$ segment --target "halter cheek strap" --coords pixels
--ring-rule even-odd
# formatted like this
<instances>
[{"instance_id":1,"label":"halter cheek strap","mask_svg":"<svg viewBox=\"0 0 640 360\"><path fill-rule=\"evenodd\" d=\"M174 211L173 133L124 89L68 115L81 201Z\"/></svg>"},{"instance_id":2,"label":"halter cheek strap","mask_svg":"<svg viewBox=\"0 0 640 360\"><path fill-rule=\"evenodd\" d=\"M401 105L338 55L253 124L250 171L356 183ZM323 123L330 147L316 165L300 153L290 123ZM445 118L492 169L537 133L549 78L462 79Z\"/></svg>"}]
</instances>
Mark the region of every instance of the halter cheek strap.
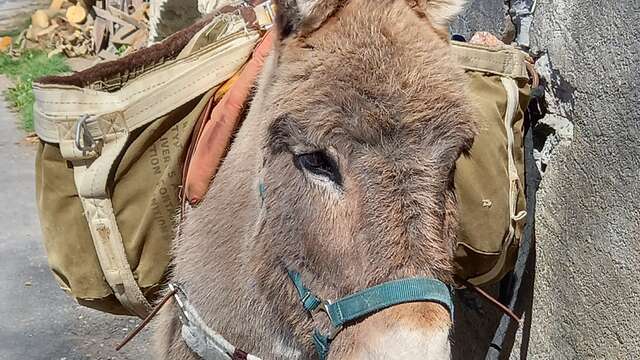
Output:
<instances>
[{"instance_id":1,"label":"halter cheek strap","mask_svg":"<svg viewBox=\"0 0 640 360\"><path fill-rule=\"evenodd\" d=\"M287 271L296 289L304 308L308 313L323 312L328 316L332 328L326 335L315 328L313 335L314 345L321 360L327 359L330 343L341 330L352 322L370 315L381 310L403 303L418 302L434 302L446 307L453 319L454 306L452 302L451 291L447 285L436 279L418 277L392 281L362 290L335 301L322 300L305 287L300 274L294 271Z\"/></svg>"}]
</instances>

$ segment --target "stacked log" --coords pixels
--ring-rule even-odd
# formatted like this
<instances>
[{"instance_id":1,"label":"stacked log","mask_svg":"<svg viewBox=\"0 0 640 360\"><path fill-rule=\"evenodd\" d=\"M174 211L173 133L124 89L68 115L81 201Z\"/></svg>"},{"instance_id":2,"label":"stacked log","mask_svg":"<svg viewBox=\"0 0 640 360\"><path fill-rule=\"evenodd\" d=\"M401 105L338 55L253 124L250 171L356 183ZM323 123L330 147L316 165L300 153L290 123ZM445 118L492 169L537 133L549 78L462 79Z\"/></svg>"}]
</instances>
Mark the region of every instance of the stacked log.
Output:
<instances>
[{"instance_id":1,"label":"stacked log","mask_svg":"<svg viewBox=\"0 0 640 360\"><path fill-rule=\"evenodd\" d=\"M0 38L0 52L9 48L13 53L18 54L25 48L38 48L47 50L52 55L62 53L68 57L89 56L97 55L104 59L112 59L129 53L146 46L149 35L148 17L149 3L145 0L47 0L49 6L39 8L31 13L31 26L16 39L6 38Z\"/></svg>"},{"instance_id":2,"label":"stacked log","mask_svg":"<svg viewBox=\"0 0 640 360\"><path fill-rule=\"evenodd\" d=\"M149 12L150 6L148 2L143 0L122 0L115 4L111 1L103 0L98 0L92 9L96 16L93 34L93 39L98 57L105 59L112 59L116 57L128 54L141 48L146 46L149 36Z\"/></svg>"}]
</instances>

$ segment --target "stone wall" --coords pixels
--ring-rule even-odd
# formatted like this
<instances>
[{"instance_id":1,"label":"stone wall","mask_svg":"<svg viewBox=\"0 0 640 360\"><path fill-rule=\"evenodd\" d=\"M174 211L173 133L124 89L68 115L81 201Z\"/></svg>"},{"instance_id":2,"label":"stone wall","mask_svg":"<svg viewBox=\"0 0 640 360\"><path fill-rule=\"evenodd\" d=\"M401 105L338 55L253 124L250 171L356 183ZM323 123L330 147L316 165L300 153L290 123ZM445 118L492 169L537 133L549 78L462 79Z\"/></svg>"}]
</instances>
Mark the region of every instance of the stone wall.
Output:
<instances>
[{"instance_id":1,"label":"stone wall","mask_svg":"<svg viewBox=\"0 0 640 360\"><path fill-rule=\"evenodd\" d=\"M536 224L537 233L534 296L523 300L531 308L530 325L515 346L511 359L640 359L640 283L637 279L640 269L640 116L638 75L640 58L640 1L538 0L532 35L532 51L544 53L538 66L546 81L547 118L543 119L548 137L538 139L539 148L546 143L544 155L545 171L538 197ZM503 31L504 25L495 23L503 17L502 0L475 0L454 27L454 31L465 34L477 30ZM527 358L518 350L528 345L529 353Z\"/></svg>"}]
</instances>

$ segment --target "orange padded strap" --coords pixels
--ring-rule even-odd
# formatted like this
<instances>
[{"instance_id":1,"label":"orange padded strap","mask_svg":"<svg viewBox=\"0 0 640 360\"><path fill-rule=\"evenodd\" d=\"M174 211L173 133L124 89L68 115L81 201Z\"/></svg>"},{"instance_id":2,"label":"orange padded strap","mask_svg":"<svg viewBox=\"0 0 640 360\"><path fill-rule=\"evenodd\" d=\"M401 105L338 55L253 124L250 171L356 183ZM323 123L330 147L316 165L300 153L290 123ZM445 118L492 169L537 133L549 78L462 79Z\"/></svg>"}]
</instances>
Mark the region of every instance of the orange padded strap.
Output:
<instances>
[{"instance_id":1,"label":"orange padded strap","mask_svg":"<svg viewBox=\"0 0 640 360\"><path fill-rule=\"evenodd\" d=\"M203 199L230 145L233 134L240 124L240 116L243 108L249 96L250 91L256 80L273 45L273 33L269 30L255 50L252 59L247 63L235 82L214 108L209 119L204 125L200 134L196 134L197 139L194 150L187 168L184 192L186 199L192 204L196 204Z\"/></svg>"}]
</instances>

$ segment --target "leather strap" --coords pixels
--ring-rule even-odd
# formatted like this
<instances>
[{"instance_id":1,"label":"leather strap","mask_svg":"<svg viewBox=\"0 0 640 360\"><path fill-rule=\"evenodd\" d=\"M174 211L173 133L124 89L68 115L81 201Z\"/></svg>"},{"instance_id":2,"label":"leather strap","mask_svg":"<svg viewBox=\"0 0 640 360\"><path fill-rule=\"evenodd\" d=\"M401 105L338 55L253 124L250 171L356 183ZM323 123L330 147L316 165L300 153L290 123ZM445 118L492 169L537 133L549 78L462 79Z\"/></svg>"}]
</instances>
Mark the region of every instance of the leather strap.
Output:
<instances>
[{"instance_id":1,"label":"leather strap","mask_svg":"<svg viewBox=\"0 0 640 360\"><path fill-rule=\"evenodd\" d=\"M238 127L241 119L241 113L248 99L252 88L262 68L265 61L273 46L274 32L268 31L256 47L252 57L247 63L239 74L236 81L231 85L229 89L215 106L210 114L206 114L206 118L201 131L197 133L197 137L188 162L184 164L187 169L183 188L186 199L194 205L200 202L204 197L231 143L234 133Z\"/></svg>"}]
</instances>

